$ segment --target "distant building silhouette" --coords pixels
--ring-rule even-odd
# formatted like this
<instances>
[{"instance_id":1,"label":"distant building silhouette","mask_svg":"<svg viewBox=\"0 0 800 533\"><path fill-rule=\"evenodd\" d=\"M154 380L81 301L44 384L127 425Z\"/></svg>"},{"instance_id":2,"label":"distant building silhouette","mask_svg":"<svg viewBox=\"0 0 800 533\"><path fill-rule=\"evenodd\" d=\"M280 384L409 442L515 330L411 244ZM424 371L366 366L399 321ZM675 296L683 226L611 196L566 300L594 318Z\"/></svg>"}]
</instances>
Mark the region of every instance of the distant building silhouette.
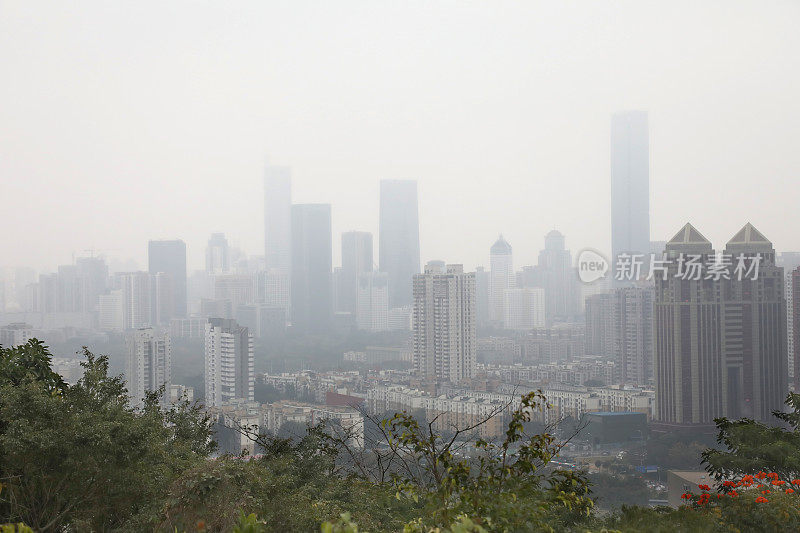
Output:
<instances>
[{"instance_id":1,"label":"distant building silhouette","mask_svg":"<svg viewBox=\"0 0 800 533\"><path fill-rule=\"evenodd\" d=\"M291 261L292 269L290 294L292 325L297 331L308 332L324 332L330 329L333 310L332 293L332 251L331 208L330 204L299 204L292 206L292 256Z\"/></svg>"},{"instance_id":2,"label":"distant building silhouette","mask_svg":"<svg viewBox=\"0 0 800 533\"><path fill-rule=\"evenodd\" d=\"M164 272L170 276L174 301L173 310L175 317L187 317L187 278L186 245L183 240L150 240L148 248L149 273L153 275L159 272Z\"/></svg>"},{"instance_id":3,"label":"distant building silhouette","mask_svg":"<svg viewBox=\"0 0 800 533\"><path fill-rule=\"evenodd\" d=\"M620 253L637 254L647 254L650 250L649 193L649 143L648 116L646 111L623 111L613 114L611 125L611 192L612 214L612 267Z\"/></svg>"},{"instance_id":4,"label":"distant building silhouette","mask_svg":"<svg viewBox=\"0 0 800 533\"><path fill-rule=\"evenodd\" d=\"M496 242L490 247L489 297L490 301L489 312L489 321L501 327L505 321L506 301L506 291L516 287L516 279L513 265L512 246L500 235Z\"/></svg>"},{"instance_id":5,"label":"distant building silhouette","mask_svg":"<svg viewBox=\"0 0 800 533\"><path fill-rule=\"evenodd\" d=\"M406 180L382 180L380 186L379 257L379 270L389 275L389 307L402 307L412 304L412 277L420 271L420 255L417 186L416 181Z\"/></svg>"}]
</instances>

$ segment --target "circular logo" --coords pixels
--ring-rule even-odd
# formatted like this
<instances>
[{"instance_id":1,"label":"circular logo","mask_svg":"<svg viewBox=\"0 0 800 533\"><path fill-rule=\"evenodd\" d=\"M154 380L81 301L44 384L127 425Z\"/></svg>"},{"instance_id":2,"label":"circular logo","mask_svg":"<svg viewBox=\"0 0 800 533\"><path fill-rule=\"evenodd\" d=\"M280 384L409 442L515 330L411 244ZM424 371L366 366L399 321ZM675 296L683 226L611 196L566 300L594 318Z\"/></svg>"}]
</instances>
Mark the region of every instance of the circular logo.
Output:
<instances>
[{"instance_id":1,"label":"circular logo","mask_svg":"<svg viewBox=\"0 0 800 533\"><path fill-rule=\"evenodd\" d=\"M584 249L578 254L577 263L577 267L579 279L584 283L591 283L605 276L609 269L609 263L601 254L594 250L590 249Z\"/></svg>"}]
</instances>

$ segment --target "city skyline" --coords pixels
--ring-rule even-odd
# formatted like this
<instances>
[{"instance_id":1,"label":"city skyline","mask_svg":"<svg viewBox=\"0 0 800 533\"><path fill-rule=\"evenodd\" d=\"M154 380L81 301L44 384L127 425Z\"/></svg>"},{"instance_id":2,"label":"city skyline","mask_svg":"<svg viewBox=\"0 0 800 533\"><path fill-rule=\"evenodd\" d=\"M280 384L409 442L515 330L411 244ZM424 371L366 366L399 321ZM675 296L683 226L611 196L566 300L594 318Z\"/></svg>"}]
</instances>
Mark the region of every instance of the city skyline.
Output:
<instances>
[{"instance_id":1,"label":"city skyline","mask_svg":"<svg viewBox=\"0 0 800 533\"><path fill-rule=\"evenodd\" d=\"M177 29L169 22L179 9L144 3L108 11L77 5L73 11L48 10L35 4L5 6L1 29L0 63L16 75L0 89L0 113L6 126L1 191L13 199L2 213L4 223L23 220L30 205L44 212L22 240L9 233L0 236L1 266L27 265L49 270L87 249L146 265L146 240L179 238L187 242L189 268L202 268L204 244L212 232L224 232L235 246L260 256L263 245L262 181L266 162L292 167L295 203L332 203L333 237L352 229L378 234L378 187L381 179L414 179L419 183L421 263L443 256L470 269L487 263L486 248L500 232L514 245L516 264L533 264L539 238L555 227L565 235L573 252L587 246L610 252L610 117L619 110L648 110L651 139L651 235L665 240L672 229L692 219L715 242L727 237L723 216L735 209L771 237L777 250L800 250L800 236L784 225L800 199L791 182L800 169L797 94L800 76L773 59L800 48L792 23L800 7L790 4L732 5L721 15L709 5L636 6L621 11L587 3L571 6L552 4L508 5L506 11L477 5L454 10L434 5L417 9L325 10L309 20L297 6L258 5L232 12L197 5L189 24ZM756 180L760 187L731 187L723 198L713 192L731 183ZM42 21L41 34L21 30L31 18ZM129 30L139 22L152 29L147 39ZM83 26L104 28L102 46ZM71 84L58 82L68 71Z\"/></svg>"}]
</instances>

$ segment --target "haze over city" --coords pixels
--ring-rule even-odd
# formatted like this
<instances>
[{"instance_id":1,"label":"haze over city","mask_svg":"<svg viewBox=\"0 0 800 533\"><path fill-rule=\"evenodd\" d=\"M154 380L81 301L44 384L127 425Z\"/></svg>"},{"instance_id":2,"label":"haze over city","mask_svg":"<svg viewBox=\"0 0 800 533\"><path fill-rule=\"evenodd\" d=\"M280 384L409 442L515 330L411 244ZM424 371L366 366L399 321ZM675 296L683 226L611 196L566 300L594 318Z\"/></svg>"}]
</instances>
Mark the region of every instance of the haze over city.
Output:
<instances>
[{"instance_id":1,"label":"haze over city","mask_svg":"<svg viewBox=\"0 0 800 533\"><path fill-rule=\"evenodd\" d=\"M533 264L547 232L557 227L574 253L584 247L610 250L609 130L611 114L621 109L647 109L650 123L650 185L651 239L667 240L688 220L719 246L748 219L782 250L800 249L800 237L788 223L800 199L795 183L799 167L800 75L787 58L796 57L800 44L796 25L799 7L795 2L434 3L314 2L213 4L209 3L4 2L0 8L0 67L6 75L0 87L0 191L6 200L0 219L5 227L25 227L24 236L9 230L0 235L0 267L32 266L46 272L90 251L145 267L148 239L177 237L187 242L188 268L202 268L206 240L211 232L225 232L232 244L251 254L263 253L263 179L265 162L293 167L293 201L331 203L334 243L341 232L356 229L377 233L379 179L416 179L419 184L421 262L434 259L488 266L488 247L501 232L514 247L516 264Z\"/></svg>"}]
</instances>

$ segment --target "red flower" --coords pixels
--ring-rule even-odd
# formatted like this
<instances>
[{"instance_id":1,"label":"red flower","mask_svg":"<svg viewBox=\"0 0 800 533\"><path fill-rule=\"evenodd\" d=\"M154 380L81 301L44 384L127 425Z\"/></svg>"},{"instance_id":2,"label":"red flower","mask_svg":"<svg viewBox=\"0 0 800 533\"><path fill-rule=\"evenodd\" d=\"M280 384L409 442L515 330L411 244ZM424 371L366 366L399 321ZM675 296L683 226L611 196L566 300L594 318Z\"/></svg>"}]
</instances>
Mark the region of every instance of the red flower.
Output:
<instances>
[{"instance_id":1,"label":"red flower","mask_svg":"<svg viewBox=\"0 0 800 533\"><path fill-rule=\"evenodd\" d=\"M800 479L795 479L790 482L795 485L800 485Z\"/></svg>"},{"instance_id":2,"label":"red flower","mask_svg":"<svg viewBox=\"0 0 800 533\"><path fill-rule=\"evenodd\" d=\"M735 497L739 495L737 491L733 490L734 491L730 491L729 494L731 497Z\"/></svg>"},{"instance_id":3,"label":"red flower","mask_svg":"<svg viewBox=\"0 0 800 533\"><path fill-rule=\"evenodd\" d=\"M710 497L710 495L706 493L705 493L700 496L700 497L697 502L698 505L704 505L709 501Z\"/></svg>"},{"instance_id":4,"label":"red flower","mask_svg":"<svg viewBox=\"0 0 800 533\"><path fill-rule=\"evenodd\" d=\"M772 479L775 480L779 479L779 475L776 473L772 472L772 473L767 474L767 478L768 477Z\"/></svg>"},{"instance_id":5,"label":"red flower","mask_svg":"<svg viewBox=\"0 0 800 533\"><path fill-rule=\"evenodd\" d=\"M733 481L727 480L725 481L723 481L723 486L727 487L731 487L735 485Z\"/></svg>"},{"instance_id":6,"label":"red flower","mask_svg":"<svg viewBox=\"0 0 800 533\"><path fill-rule=\"evenodd\" d=\"M753 481L753 475L748 475L750 474L743 476L742 481L744 483L752 483ZM800 483L800 480L798 480L799 481Z\"/></svg>"},{"instance_id":7,"label":"red flower","mask_svg":"<svg viewBox=\"0 0 800 533\"><path fill-rule=\"evenodd\" d=\"M778 480L773 480L771 484L775 486L780 486L786 483L784 482L786 481Z\"/></svg>"},{"instance_id":8,"label":"red flower","mask_svg":"<svg viewBox=\"0 0 800 533\"><path fill-rule=\"evenodd\" d=\"M681 495L681 499L691 499L692 497L691 493L685 493Z\"/></svg>"},{"instance_id":9,"label":"red flower","mask_svg":"<svg viewBox=\"0 0 800 533\"><path fill-rule=\"evenodd\" d=\"M786 489L785 493L787 494L791 494L795 492L793 489L789 488L787 489Z\"/></svg>"},{"instance_id":10,"label":"red flower","mask_svg":"<svg viewBox=\"0 0 800 533\"><path fill-rule=\"evenodd\" d=\"M764 494L770 493L770 491L769 490L765 490L760 492L762 492L762 494Z\"/></svg>"},{"instance_id":11,"label":"red flower","mask_svg":"<svg viewBox=\"0 0 800 533\"><path fill-rule=\"evenodd\" d=\"M699 489L706 491L710 491L711 490L709 486L705 484L701 485L699 485Z\"/></svg>"},{"instance_id":12,"label":"red flower","mask_svg":"<svg viewBox=\"0 0 800 533\"><path fill-rule=\"evenodd\" d=\"M765 503L769 501L769 500L762 496L763 497L759 497L754 500L758 503Z\"/></svg>"},{"instance_id":13,"label":"red flower","mask_svg":"<svg viewBox=\"0 0 800 533\"><path fill-rule=\"evenodd\" d=\"M767 475L765 472L761 471L754 476L759 479L761 480L768 476Z\"/></svg>"}]
</instances>

